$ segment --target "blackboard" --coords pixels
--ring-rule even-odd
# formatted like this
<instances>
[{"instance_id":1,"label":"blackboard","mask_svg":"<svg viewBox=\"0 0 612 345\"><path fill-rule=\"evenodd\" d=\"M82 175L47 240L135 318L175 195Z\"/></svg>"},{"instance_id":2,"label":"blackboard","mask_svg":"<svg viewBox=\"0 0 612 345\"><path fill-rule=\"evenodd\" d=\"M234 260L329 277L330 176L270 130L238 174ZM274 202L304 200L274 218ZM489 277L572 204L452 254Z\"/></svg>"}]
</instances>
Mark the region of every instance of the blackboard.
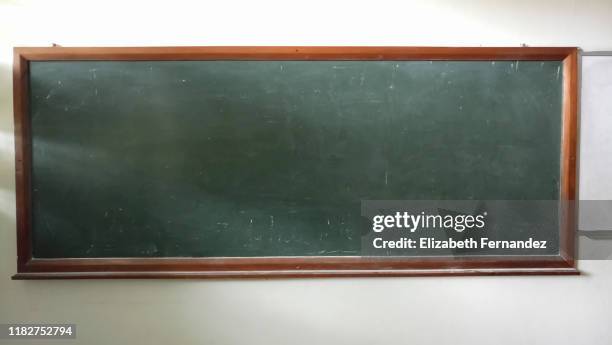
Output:
<instances>
[{"instance_id":1,"label":"blackboard","mask_svg":"<svg viewBox=\"0 0 612 345\"><path fill-rule=\"evenodd\" d=\"M16 143L24 150L27 198L27 262L58 266L60 271L96 274L107 271L134 272L185 270L177 266L159 269L162 260L204 260L206 265L187 271L232 273L232 259L240 272L275 272L272 261L282 264L278 272L303 273L295 258L324 262L363 261L362 240L369 226L360 213L363 200L572 200L567 193L573 167L562 167L573 144L567 136L572 115L568 105L572 49L475 51L453 58L452 49L419 56L409 48L387 51L374 48L352 49L337 57L333 48L289 48L197 49L170 57L147 49L99 51L74 48L52 48L21 53L20 59L31 54L23 82L27 87L20 110L25 128L15 128L24 140ZM575 272L565 255L571 249L564 237L565 214L560 214L551 227L539 230L551 243L545 252L551 272ZM92 267L62 268L62 261L87 265L87 259L99 262ZM357 264L350 271L375 272ZM206 260L224 259L218 267ZM399 259L403 266L419 260ZM496 267L499 259L487 263Z\"/></svg>"}]
</instances>

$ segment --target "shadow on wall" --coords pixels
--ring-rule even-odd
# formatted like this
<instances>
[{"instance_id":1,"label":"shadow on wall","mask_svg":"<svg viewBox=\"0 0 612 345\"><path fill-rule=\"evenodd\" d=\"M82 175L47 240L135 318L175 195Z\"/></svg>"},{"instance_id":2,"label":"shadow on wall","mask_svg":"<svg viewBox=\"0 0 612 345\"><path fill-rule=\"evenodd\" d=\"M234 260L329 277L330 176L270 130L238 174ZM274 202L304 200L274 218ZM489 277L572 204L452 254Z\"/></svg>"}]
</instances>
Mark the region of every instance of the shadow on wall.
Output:
<instances>
[{"instance_id":1,"label":"shadow on wall","mask_svg":"<svg viewBox=\"0 0 612 345\"><path fill-rule=\"evenodd\" d=\"M12 67L8 61L2 60L0 63L0 243L15 244L15 201L14 156L13 108L12 101ZM2 249L7 251L7 256L1 261L15 270L15 260L7 259L16 257L16 249L14 245L8 245Z\"/></svg>"},{"instance_id":2,"label":"shadow on wall","mask_svg":"<svg viewBox=\"0 0 612 345\"><path fill-rule=\"evenodd\" d=\"M5 216L8 214L9 218L14 218L14 205L14 200L9 200L8 204L13 209L7 210L6 205L6 194L10 196L10 199L14 199L14 137L13 114L12 95L12 66L7 65L3 60L0 64L0 213Z\"/></svg>"}]
</instances>

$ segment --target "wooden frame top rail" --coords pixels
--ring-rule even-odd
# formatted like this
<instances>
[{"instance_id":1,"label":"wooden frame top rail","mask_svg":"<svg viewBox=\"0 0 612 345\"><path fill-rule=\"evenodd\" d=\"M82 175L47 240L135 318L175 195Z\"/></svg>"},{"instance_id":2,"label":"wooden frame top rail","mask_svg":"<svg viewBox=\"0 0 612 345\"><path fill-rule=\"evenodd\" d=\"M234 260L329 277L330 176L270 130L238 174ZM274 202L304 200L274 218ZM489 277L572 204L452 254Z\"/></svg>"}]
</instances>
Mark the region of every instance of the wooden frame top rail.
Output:
<instances>
[{"instance_id":1,"label":"wooden frame top rail","mask_svg":"<svg viewBox=\"0 0 612 345\"><path fill-rule=\"evenodd\" d=\"M27 60L161 60L213 60L217 59L232 60L425 60L562 60L576 51L576 48L560 47L520 47L514 48L492 47L352 47L280 47L268 46L234 47L211 46L207 47L50 47L37 48L19 47L15 48L15 54L20 56Z\"/></svg>"}]
</instances>

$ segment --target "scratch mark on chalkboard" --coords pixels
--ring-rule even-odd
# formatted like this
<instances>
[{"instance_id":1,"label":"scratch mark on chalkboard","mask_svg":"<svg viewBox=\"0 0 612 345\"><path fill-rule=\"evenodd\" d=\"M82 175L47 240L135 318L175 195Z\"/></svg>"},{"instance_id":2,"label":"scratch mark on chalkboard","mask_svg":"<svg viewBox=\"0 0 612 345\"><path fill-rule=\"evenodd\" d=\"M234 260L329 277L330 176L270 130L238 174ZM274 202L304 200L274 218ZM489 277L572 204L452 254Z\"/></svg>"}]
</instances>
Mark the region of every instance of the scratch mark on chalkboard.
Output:
<instances>
[{"instance_id":1,"label":"scratch mark on chalkboard","mask_svg":"<svg viewBox=\"0 0 612 345\"><path fill-rule=\"evenodd\" d=\"M363 86L365 81L365 76L363 71L360 76L360 86Z\"/></svg>"},{"instance_id":2,"label":"scratch mark on chalkboard","mask_svg":"<svg viewBox=\"0 0 612 345\"><path fill-rule=\"evenodd\" d=\"M393 68L391 76L391 80L390 84L388 88L392 90L395 88L395 80L397 69L399 66L399 64L396 64Z\"/></svg>"},{"instance_id":3,"label":"scratch mark on chalkboard","mask_svg":"<svg viewBox=\"0 0 612 345\"><path fill-rule=\"evenodd\" d=\"M556 75L556 79L558 80L560 76L560 66L558 66Z\"/></svg>"},{"instance_id":4,"label":"scratch mark on chalkboard","mask_svg":"<svg viewBox=\"0 0 612 345\"><path fill-rule=\"evenodd\" d=\"M55 234L55 233L52 229L50 225L46 216L43 216L42 218L45 224L45 226L48 232Z\"/></svg>"},{"instance_id":5,"label":"scratch mark on chalkboard","mask_svg":"<svg viewBox=\"0 0 612 345\"><path fill-rule=\"evenodd\" d=\"M519 69L519 62L517 59L515 66L515 69L518 73Z\"/></svg>"},{"instance_id":6,"label":"scratch mark on chalkboard","mask_svg":"<svg viewBox=\"0 0 612 345\"><path fill-rule=\"evenodd\" d=\"M98 71L94 68L89 70L92 74L92 80L96 80L97 78L96 71Z\"/></svg>"},{"instance_id":7,"label":"scratch mark on chalkboard","mask_svg":"<svg viewBox=\"0 0 612 345\"><path fill-rule=\"evenodd\" d=\"M385 171L385 185L388 185L388 171Z\"/></svg>"},{"instance_id":8,"label":"scratch mark on chalkboard","mask_svg":"<svg viewBox=\"0 0 612 345\"><path fill-rule=\"evenodd\" d=\"M284 69L284 67L281 63L280 68L281 73Z\"/></svg>"},{"instance_id":9,"label":"scratch mark on chalkboard","mask_svg":"<svg viewBox=\"0 0 612 345\"><path fill-rule=\"evenodd\" d=\"M274 216L271 215L270 218L270 228L271 230L274 226Z\"/></svg>"},{"instance_id":10,"label":"scratch mark on chalkboard","mask_svg":"<svg viewBox=\"0 0 612 345\"><path fill-rule=\"evenodd\" d=\"M52 90L50 91L49 92L46 96L45 99L50 99Z\"/></svg>"},{"instance_id":11,"label":"scratch mark on chalkboard","mask_svg":"<svg viewBox=\"0 0 612 345\"><path fill-rule=\"evenodd\" d=\"M495 66L495 61L492 61L491 64L493 66Z\"/></svg>"}]
</instances>

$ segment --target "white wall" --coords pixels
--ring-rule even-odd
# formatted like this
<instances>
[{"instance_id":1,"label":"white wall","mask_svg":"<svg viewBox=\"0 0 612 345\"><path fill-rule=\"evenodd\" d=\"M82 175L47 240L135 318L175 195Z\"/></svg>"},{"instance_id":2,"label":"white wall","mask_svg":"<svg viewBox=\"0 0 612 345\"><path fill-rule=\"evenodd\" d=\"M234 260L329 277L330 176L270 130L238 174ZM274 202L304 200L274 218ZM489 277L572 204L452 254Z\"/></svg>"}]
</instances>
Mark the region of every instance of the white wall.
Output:
<instances>
[{"instance_id":1,"label":"white wall","mask_svg":"<svg viewBox=\"0 0 612 345\"><path fill-rule=\"evenodd\" d=\"M184 45L449 45L482 46L554 45L579 46L586 50L612 50L612 0L497 1L493 0L450 1L337 1L201 1L199 6L176 0L162 3L125 4L128 1L0 1L0 322L77 322L79 335L74 344L298 344L343 343L360 344L393 343L444 344L612 344L612 263L600 261L580 262L583 277L487 277L201 281L126 281L10 281L16 267L11 58L12 46L45 46L55 43L67 46Z\"/></svg>"}]
</instances>

